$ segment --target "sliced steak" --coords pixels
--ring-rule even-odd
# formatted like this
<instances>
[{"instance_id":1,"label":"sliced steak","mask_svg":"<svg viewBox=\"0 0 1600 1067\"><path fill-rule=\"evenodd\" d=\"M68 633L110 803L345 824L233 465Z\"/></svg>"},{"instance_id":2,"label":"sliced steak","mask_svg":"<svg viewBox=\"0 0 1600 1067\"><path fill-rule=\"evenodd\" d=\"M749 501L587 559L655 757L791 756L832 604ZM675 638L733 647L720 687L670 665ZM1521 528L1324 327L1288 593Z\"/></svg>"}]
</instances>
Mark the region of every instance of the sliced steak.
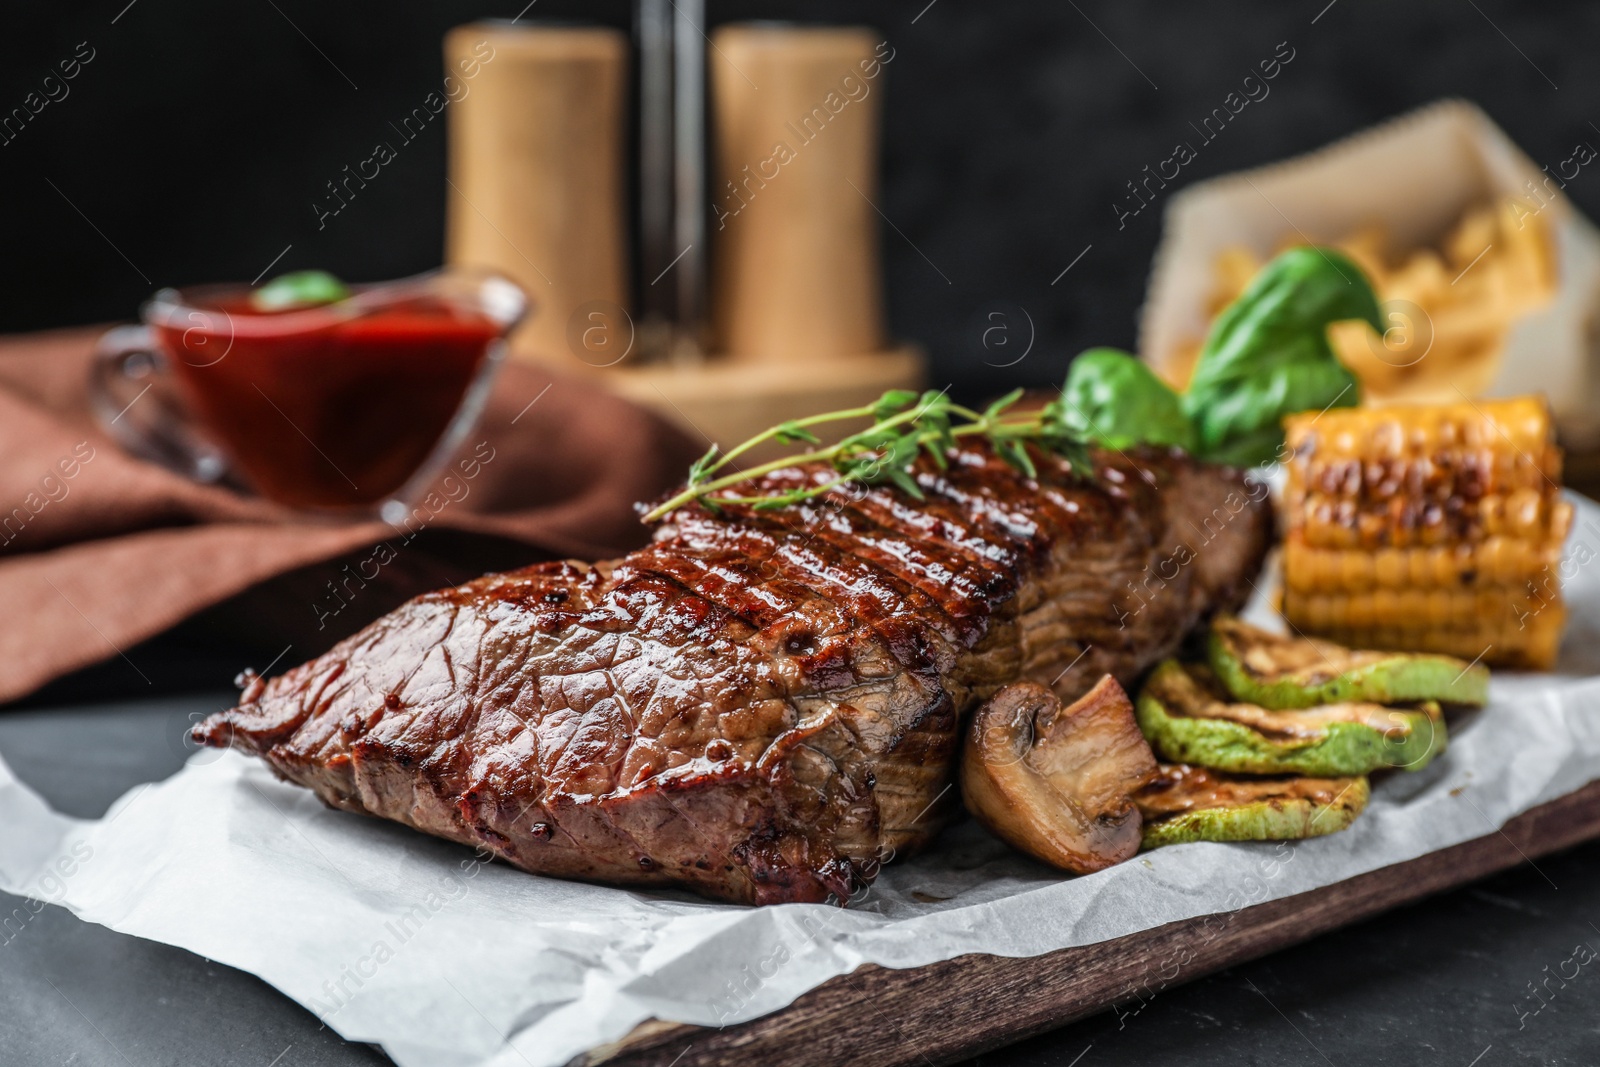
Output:
<instances>
[{"instance_id":1,"label":"sliced steak","mask_svg":"<svg viewBox=\"0 0 1600 1067\"><path fill-rule=\"evenodd\" d=\"M979 446L952 452L947 471L925 463L915 472L926 501L889 489L839 489L803 505L768 511L694 505L676 513L650 546L609 564L551 563L488 577L417 598L317 658L269 681L249 677L238 706L199 725L197 739L261 755L279 776L312 789L331 806L385 817L491 852L528 871L626 885L680 886L719 899L758 903L844 899L874 876L880 862L925 844L950 812L959 718L1005 683L1026 678L1073 700L1107 672L1129 687L1209 612L1237 608L1265 555L1272 531L1265 493L1231 469L1203 466L1175 452L1099 453L1093 480L1077 480L1066 460L1035 451L1039 477L1030 480ZM829 469L802 466L765 476L753 492L822 483Z\"/></svg>"}]
</instances>

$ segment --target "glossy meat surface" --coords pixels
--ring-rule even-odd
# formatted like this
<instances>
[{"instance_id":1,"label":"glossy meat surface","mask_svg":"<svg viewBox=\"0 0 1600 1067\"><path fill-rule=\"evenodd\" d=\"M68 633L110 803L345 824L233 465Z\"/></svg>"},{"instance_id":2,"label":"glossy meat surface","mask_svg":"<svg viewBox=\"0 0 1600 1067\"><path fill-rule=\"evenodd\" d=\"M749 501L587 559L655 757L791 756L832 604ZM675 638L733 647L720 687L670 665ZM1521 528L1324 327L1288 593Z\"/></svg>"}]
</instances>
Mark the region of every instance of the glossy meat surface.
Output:
<instances>
[{"instance_id":1,"label":"glossy meat surface","mask_svg":"<svg viewBox=\"0 0 1600 1067\"><path fill-rule=\"evenodd\" d=\"M1205 615L1241 603L1271 540L1266 494L1234 472L1161 451L1099 454L1093 481L1076 479L1065 461L1037 451L1038 480L1027 478L980 447L952 453L949 469L918 467L925 502L888 488L839 490L805 505L770 511L692 506L675 514L650 546L609 564L542 564L419 597L319 657L272 680L250 679L237 707L200 724L198 738L261 755L282 778L310 787L332 806L379 815L492 852L529 871L627 885L678 886L721 899L758 903L846 898L887 859L923 845L950 813L959 718L1006 682L1028 678L1073 700L1107 671L1129 686ZM792 468L763 478L766 491L830 477L826 468Z\"/></svg>"}]
</instances>

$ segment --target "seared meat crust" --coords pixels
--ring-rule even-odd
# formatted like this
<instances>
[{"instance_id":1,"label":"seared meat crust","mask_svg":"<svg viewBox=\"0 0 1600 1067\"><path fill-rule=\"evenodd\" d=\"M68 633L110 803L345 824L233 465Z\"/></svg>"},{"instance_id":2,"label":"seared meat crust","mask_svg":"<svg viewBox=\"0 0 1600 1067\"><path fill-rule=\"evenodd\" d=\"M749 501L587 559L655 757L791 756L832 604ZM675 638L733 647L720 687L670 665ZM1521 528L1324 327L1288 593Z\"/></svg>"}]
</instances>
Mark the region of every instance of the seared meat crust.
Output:
<instances>
[{"instance_id":1,"label":"seared meat crust","mask_svg":"<svg viewBox=\"0 0 1600 1067\"><path fill-rule=\"evenodd\" d=\"M1036 450L1037 480L1025 477L981 446L952 452L948 471L923 462L915 473L925 502L887 488L837 490L806 505L760 512L741 506L681 509L650 546L609 564L545 563L418 597L317 658L269 681L250 677L238 706L197 726L197 739L260 755L281 778L309 787L331 806L381 816L491 852L532 872L627 885L678 886L720 899L756 903L846 898L888 858L922 846L948 816L960 717L1008 681L1033 680L1072 701L1108 671L1129 687L1208 613L1238 607L1270 543L1270 511L1261 490L1230 469L1205 466L1175 452L1100 453L1093 480L1078 480L1065 460ZM763 477L756 493L827 480L828 469L800 466Z\"/></svg>"}]
</instances>

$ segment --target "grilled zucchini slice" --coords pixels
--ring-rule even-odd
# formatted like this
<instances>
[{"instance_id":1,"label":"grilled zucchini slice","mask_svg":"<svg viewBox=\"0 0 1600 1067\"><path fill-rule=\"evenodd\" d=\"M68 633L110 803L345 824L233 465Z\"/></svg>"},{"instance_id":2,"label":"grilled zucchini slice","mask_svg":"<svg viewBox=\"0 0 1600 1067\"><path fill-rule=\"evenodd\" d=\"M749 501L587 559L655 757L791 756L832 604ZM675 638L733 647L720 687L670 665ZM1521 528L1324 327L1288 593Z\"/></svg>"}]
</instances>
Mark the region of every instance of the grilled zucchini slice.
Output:
<instances>
[{"instance_id":1,"label":"grilled zucchini slice","mask_svg":"<svg viewBox=\"0 0 1600 1067\"><path fill-rule=\"evenodd\" d=\"M1365 777L1338 777L1241 778L1190 765L1162 763L1157 776L1134 797L1144 818L1142 846L1146 850L1168 845L1199 841L1227 842L1301 839L1327 835L1347 828L1366 807L1370 790Z\"/></svg>"},{"instance_id":2,"label":"grilled zucchini slice","mask_svg":"<svg viewBox=\"0 0 1600 1067\"><path fill-rule=\"evenodd\" d=\"M1365 702L1346 702L1299 710L1273 710L1230 700L1207 667L1168 660L1159 665L1141 692L1135 709L1140 727L1160 758L1235 773L1283 775L1292 774L1333 777L1361 775L1385 768L1420 769L1446 748L1447 732L1438 703L1426 701L1411 707L1392 708Z\"/></svg>"},{"instance_id":3,"label":"grilled zucchini slice","mask_svg":"<svg viewBox=\"0 0 1600 1067\"><path fill-rule=\"evenodd\" d=\"M1488 699L1489 668L1444 655L1351 650L1324 640L1282 637L1230 617L1219 617L1212 625L1207 656L1213 671L1233 698L1271 709L1292 709L1347 702L1390 704L1423 701L1482 706Z\"/></svg>"}]
</instances>

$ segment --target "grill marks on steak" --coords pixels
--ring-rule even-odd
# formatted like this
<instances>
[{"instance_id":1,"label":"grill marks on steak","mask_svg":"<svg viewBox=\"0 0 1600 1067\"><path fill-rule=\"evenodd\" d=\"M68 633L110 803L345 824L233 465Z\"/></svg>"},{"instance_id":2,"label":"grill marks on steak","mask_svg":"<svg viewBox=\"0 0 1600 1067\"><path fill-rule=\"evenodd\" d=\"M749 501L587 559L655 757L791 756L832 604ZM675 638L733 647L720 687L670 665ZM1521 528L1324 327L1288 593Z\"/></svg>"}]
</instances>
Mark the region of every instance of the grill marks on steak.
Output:
<instances>
[{"instance_id":1,"label":"grill marks on steak","mask_svg":"<svg viewBox=\"0 0 1600 1067\"><path fill-rule=\"evenodd\" d=\"M261 755L280 776L313 789L330 805L398 820L425 831L487 849L530 871L623 884L680 886L726 900L765 902L843 897L874 875L878 861L926 842L954 803L951 782L960 715L1007 682L1026 677L1070 699L1106 671L1127 683L1171 649L1205 612L1236 606L1267 549L1270 521L1265 505L1248 502L1240 475L1163 452L1101 456L1093 484L1075 481L1065 460L1035 452L1040 477L1029 480L980 447L952 452L949 470L918 467L926 502L886 489L845 491L780 511L682 509L652 545L610 564L547 563L419 597L317 658L270 681L250 680L237 707L201 723L197 738ZM1148 575L1182 543L1196 541L1180 520L1214 511L1231 492L1249 504L1172 576L1151 585ZM761 493L829 479L827 468L793 468L762 478Z\"/></svg>"}]
</instances>

